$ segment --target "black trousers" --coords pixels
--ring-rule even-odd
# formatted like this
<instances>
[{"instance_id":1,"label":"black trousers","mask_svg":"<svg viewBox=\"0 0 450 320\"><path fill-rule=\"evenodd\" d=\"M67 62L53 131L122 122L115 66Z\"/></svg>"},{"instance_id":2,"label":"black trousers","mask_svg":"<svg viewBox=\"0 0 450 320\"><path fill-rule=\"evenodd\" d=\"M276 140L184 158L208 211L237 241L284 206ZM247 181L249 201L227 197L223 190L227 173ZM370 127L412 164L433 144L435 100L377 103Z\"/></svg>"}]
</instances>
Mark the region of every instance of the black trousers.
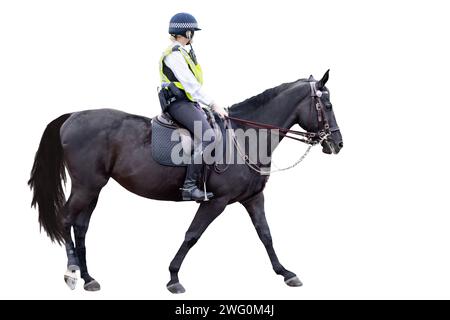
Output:
<instances>
[{"instance_id":1,"label":"black trousers","mask_svg":"<svg viewBox=\"0 0 450 320\"><path fill-rule=\"evenodd\" d=\"M177 101L171 104L167 109L169 113L174 119L188 130L193 134L195 139L198 139L198 141L203 141L203 138L206 131L211 130L212 135L214 132L211 127L207 120L206 115L198 103L190 102L192 101ZM197 120L201 126L201 132L195 132L194 128L194 124ZM215 136L212 136L210 141L204 141L202 145L204 151L204 148L215 140Z\"/></svg>"}]
</instances>

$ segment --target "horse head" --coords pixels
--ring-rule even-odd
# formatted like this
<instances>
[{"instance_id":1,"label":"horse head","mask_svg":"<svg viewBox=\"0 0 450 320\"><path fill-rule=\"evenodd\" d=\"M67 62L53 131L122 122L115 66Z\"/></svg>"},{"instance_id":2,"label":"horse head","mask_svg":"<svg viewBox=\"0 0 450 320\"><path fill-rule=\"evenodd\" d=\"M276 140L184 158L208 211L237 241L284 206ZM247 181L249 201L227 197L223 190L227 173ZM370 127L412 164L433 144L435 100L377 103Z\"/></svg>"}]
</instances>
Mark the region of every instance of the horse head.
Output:
<instances>
[{"instance_id":1,"label":"horse head","mask_svg":"<svg viewBox=\"0 0 450 320\"><path fill-rule=\"evenodd\" d=\"M308 80L310 87L310 97L303 100L299 107L297 123L304 129L309 132L313 132L317 134L317 138L320 142L322 146L322 151L327 154L337 154L343 148L343 141L341 133L337 123L330 97L330 92L326 85L329 78L329 69L318 82L311 75Z\"/></svg>"}]
</instances>

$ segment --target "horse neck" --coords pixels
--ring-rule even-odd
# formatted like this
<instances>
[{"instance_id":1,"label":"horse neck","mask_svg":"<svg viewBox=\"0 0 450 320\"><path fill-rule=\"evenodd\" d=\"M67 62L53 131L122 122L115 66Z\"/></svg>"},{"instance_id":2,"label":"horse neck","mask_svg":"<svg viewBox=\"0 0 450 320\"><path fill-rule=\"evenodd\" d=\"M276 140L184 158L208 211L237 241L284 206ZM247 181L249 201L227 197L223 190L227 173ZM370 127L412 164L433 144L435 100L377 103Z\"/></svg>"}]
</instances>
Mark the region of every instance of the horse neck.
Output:
<instances>
[{"instance_id":1,"label":"horse neck","mask_svg":"<svg viewBox=\"0 0 450 320\"><path fill-rule=\"evenodd\" d=\"M305 104L310 97L307 89L309 89L309 84L306 82L303 88L297 87L295 89L291 88L280 93L271 100L265 102L264 105L246 110L245 106L235 114L232 113L231 115L239 118L277 127L289 129L298 122L297 107L301 104ZM239 123L235 123L235 129L241 129L245 130L253 127ZM278 144L276 144L268 154L270 157ZM267 145L271 145L271 137L269 134L268 138ZM300 112L308 112L307 108L301 108ZM279 143L284 138L281 134L279 137ZM260 137L258 134L258 144ZM260 129L255 129L259 131Z\"/></svg>"},{"instance_id":2,"label":"horse neck","mask_svg":"<svg viewBox=\"0 0 450 320\"><path fill-rule=\"evenodd\" d=\"M280 98L276 99L276 98L249 112L240 113L237 117L239 118L273 126L285 128L289 128L294 125L295 120L292 112L288 112L291 110L293 111L294 107L285 106L282 108L277 108L278 103L277 102Z\"/></svg>"},{"instance_id":3,"label":"horse neck","mask_svg":"<svg viewBox=\"0 0 450 320\"><path fill-rule=\"evenodd\" d=\"M249 107L243 106L234 112L232 111L231 115L242 119L258 122L282 128L291 128L298 121L297 106L309 98L309 82L305 82L300 84L292 84L296 87L290 87L281 92L270 100L264 102L264 104L256 107ZM246 129L245 125L237 124L237 126ZM308 112L304 107L303 110L298 110L301 112Z\"/></svg>"}]
</instances>

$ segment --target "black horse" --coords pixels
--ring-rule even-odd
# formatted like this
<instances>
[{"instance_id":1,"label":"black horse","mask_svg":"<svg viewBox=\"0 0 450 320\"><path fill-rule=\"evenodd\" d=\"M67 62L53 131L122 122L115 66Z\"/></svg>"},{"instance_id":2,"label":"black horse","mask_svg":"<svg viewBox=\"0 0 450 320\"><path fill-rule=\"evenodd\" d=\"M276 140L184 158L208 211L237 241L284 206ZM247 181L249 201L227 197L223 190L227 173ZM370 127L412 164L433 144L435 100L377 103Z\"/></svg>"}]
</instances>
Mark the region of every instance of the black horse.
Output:
<instances>
[{"instance_id":1,"label":"black horse","mask_svg":"<svg viewBox=\"0 0 450 320\"><path fill-rule=\"evenodd\" d=\"M68 259L68 270L64 279L72 290L76 284L76 270L80 270L86 291L100 290L100 284L89 275L86 260L85 238L91 215L96 206L100 191L111 177L128 190L145 198L170 201L181 201L180 187L183 183L186 168L163 166L153 160L151 154L151 119L110 109L77 112L63 115L49 123L43 134L28 183L33 190L32 206L39 206L39 222L53 242L65 243ZM179 282L178 273L185 257L207 228L224 210L231 203L240 202L247 210L261 240L266 248L275 272L283 277L288 286L299 286L303 285L294 273L285 269L279 261L273 247L270 231L265 217L263 192L268 176L259 174L243 163L231 165L222 174L212 170L207 182L207 188L216 196L209 201L201 203L180 247L169 267L171 279L167 286L171 293L184 293L184 288ZM342 137L337 125L326 85L328 78L328 71L319 82L311 78L283 84L233 106L229 110L230 117L252 121L285 128L298 124L308 132L320 132L327 128L328 134L321 141L324 153L338 153L343 146ZM72 185L70 197L66 202L62 182L66 182L65 167L69 173ZM233 128L246 128L248 124L233 122ZM71 235L72 227L74 232L74 243Z\"/></svg>"}]
</instances>

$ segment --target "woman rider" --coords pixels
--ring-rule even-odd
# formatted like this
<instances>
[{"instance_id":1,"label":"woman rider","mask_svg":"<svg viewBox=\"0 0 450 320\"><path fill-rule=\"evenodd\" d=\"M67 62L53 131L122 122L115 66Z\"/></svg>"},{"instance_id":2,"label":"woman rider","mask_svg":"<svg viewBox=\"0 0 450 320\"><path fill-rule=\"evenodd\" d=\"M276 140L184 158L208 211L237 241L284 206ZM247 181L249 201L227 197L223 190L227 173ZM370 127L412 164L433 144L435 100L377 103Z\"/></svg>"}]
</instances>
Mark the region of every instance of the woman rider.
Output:
<instances>
[{"instance_id":1,"label":"woman rider","mask_svg":"<svg viewBox=\"0 0 450 320\"><path fill-rule=\"evenodd\" d=\"M166 110L175 120L191 132L198 141L202 141L203 134L208 130L212 130L199 103L208 106L222 117L226 116L227 112L213 101L204 91L202 87L203 80L201 68L196 59L192 46L192 41L195 31L201 30L198 26L196 19L190 14L186 13L178 13L171 18L169 26L169 34L171 35L172 43L164 52L160 60L160 71L162 86L164 87L171 83L181 90L175 102L170 103ZM202 167L202 153L206 146L202 144L202 149L194 148L194 152L193 161L187 165L187 169L186 176L182 190L182 194L183 200L190 200L203 201L205 198L205 193L197 187L196 181L200 175ZM194 124L197 120L201 126L202 136L196 136L201 133L194 132ZM212 197L213 193L207 192L206 197L208 199ZM190 45L190 50L188 51L187 45Z\"/></svg>"}]
</instances>

